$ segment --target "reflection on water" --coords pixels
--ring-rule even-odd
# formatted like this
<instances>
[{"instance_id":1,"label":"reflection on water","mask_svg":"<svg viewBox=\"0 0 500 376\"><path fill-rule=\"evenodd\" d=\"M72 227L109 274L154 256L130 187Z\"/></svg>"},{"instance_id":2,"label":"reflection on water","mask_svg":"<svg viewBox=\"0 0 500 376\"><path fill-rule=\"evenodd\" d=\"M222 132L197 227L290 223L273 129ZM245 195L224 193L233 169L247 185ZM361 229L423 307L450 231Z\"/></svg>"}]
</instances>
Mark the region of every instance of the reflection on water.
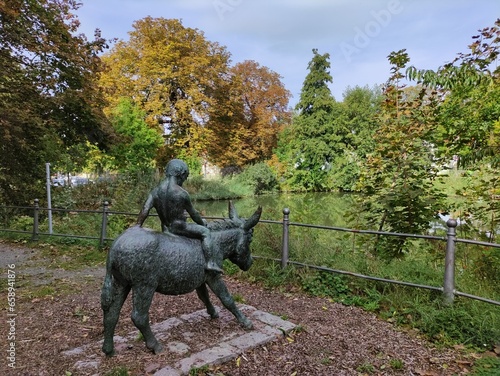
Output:
<instances>
[{"instance_id":1,"label":"reflection on water","mask_svg":"<svg viewBox=\"0 0 500 376\"><path fill-rule=\"evenodd\" d=\"M356 196L351 194L335 193L305 193L303 194L288 194L268 195L239 199L233 201L240 216L247 217L251 215L259 205L263 207L263 211L261 219L282 221L283 215L283 208L290 208L290 222L296 222L330 226L347 227L354 226L355 219L351 218L349 211L352 207ZM195 201L193 206L205 216L228 217L228 200L221 200L219 201Z\"/></svg>"}]
</instances>

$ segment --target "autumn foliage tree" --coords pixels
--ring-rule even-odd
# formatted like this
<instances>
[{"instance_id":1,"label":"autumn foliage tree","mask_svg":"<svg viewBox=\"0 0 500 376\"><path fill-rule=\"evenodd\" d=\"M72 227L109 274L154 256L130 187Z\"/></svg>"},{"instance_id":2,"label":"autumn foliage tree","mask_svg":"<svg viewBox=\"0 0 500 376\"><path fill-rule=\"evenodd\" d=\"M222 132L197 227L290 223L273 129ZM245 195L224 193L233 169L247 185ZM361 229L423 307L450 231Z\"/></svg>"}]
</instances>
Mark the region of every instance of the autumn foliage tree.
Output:
<instances>
[{"instance_id":1,"label":"autumn foliage tree","mask_svg":"<svg viewBox=\"0 0 500 376\"><path fill-rule=\"evenodd\" d=\"M102 111L103 99L95 82L102 67L98 54L107 46L97 30L94 41L88 41L84 35L77 34L79 23L73 12L80 5L74 0L8 0L0 2L0 169L0 200L13 204L26 204L36 197L40 197L44 187L45 163L50 161L55 166L68 154L68 150L77 146L84 146L88 143L104 149L112 140L112 131Z\"/></svg>"},{"instance_id":2,"label":"autumn foliage tree","mask_svg":"<svg viewBox=\"0 0 500 376\"><path fill-rule=\"evenodd\" d=\"M145 120L149 126L165 136L165 144L156 157L161 165L184 149L200 155L206 150L211 139L209 129L205 126L216 109L215 94L218 88L228 79L229 59L230 55L223 46L207 40L201 31L183 26L180 20L147 17L135 22L128 41L121 40L116 43L109 53L102 57L108 68L101 78L101 85L105 88L111 108L115 107L120 98L129 97L146 115Z\"/></svg>"},{"instance_id":3,"label":"autumn foliage tree","mask_svg":"<svg viewBox=\"0 0 500 376\"><path fill-rule=\"evenodd\" d=\"M278 74L254 61L245 61L236 65L230 69L231 79L220 92L219 100L217 106L218 110L211 119L209 126L213 139L208 148L210 157L213 162L222 167L231 166L242 166L268 159L272 156L273 150L277 145L278 133L289 123L290 117L288 106L290 92L286 90Z\"/></svg>"}]
</instances>

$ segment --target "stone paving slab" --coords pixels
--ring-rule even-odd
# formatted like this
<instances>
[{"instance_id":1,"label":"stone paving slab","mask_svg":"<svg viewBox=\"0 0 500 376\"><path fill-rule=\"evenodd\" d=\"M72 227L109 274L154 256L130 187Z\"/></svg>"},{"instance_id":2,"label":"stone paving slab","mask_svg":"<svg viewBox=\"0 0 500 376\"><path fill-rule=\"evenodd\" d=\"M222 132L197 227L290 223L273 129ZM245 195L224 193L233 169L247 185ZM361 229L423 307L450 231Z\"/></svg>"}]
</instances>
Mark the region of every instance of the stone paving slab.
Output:
<instances>
[{"instance_id":1,"label":"stone paving slab","mask_svg":"<svg viewBox=\"0 0 500 376\"><path fill-rule=\"evenodd\" d=\"M254 323L254 329L232 331L227 333L217 341L201 348L197 342L197 350L189 341L194 335L182 327L186 324L204 325L203 321L211 319L204 309L192 313L170 318L162 322L151 325L152 331L165 348L181 357L170 364L155 364L153 368L146 372L158 376L175 376L188 375L191 369L220 364L231 360L251 349L273 341L294 329L296 325L277 316L257 309L249 305L239 304L239 309ZM63 352L63 356L75 357L75 368L88 371L98 369L104 355L95 354L96 344L91 344ZM118 336L114 337L116 352L126 351L133 343L137 343L138 331L133 331L124 337ZM217 308L219 315L218 321L226 322L236 319L228 310ZM182 331L182 336L185 340L174 339L170 338L170 333L173 329ZM97 343L99 349L102 344L102 340Z\"/></svg>"}]
</instances>

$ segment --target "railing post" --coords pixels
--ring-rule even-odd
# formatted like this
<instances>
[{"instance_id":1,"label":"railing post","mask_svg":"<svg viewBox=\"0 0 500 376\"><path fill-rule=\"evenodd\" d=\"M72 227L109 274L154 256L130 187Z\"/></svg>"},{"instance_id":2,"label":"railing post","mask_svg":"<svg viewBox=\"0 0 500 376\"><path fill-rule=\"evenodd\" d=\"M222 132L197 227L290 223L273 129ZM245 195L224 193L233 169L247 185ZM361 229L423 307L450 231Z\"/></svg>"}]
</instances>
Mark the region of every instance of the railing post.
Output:
<instances>
[{"instance_id":1,"label":"railing post","mask_svg":"<svg viewBox=\"0 0 500 376\"><path fill-rule=\"evenodd\" d=\"M454 300L455 280L455 246L457 221L453 219L449 219L446 223L448 227L446 252L445 261L444 284L443 288L444 298L444 303L448 305L452 305Z\"/></svg>"},{"instance_id":2,"label":"railing post","mask_svg":"<svg viewBox=\"0 0 500 376\"><path fill-rule=\"evenodd\" d=\"M100 247L104 247L107 231L107 225L108 213L109 205L108 201L104 201L103 203L102 220L101 228L100 241Z\"/></svg>"},{"instance_id":3,"label":"railing post","mask_svg":"<svg viewBox=\"0 0 500 376\"><path fill-rule=\"evenodd\" d=\"M285 269L288 263L289 255L289 219L290 209L288 208L284 208L283 211L283 228L282 247L281 268Z\"/></svg>"},{"instance_id":4,"label":"railing post","mask_svg":"<svg viewBox=\"0 0 500 376\"><path fill-rule=\"evenodd\" d=\"M34 217L33 226L32 241L36 241L38 240L39 232L39 199L35 199L34 202Z\"/></svg>"}]
</instances>

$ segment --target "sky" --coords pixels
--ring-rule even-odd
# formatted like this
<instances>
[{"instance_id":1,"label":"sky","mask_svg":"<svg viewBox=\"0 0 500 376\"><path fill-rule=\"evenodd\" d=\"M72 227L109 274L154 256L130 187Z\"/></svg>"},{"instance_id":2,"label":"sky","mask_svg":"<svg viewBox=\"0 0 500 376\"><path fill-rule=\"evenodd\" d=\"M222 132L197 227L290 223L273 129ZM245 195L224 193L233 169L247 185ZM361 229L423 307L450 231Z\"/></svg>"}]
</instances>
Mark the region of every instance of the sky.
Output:
<instances>
[{"instance_id":1,"label":"sky","mask_svg":"<svg viewBox=\"0 0 500 376\"><path fill-rule=\"evenodd\" d=\"M76 13L81 23L79 31L92 40L96 27L101 30L103 38L128 40L134 22L148 16L156 18L180 19L184 27L196 28L203 33L206 39L224 46L231 55L232 65L247 60L253 60L279 74L284 85L293 94L289 105L294 106L299 100L303 82L308 72L308 64L313 56L313 48L321 54L329 53L333 83L329 86L336 100L342 101L345 90L350 87L379 85L386 82L390 74L390 67L387 57L391 52L406 49L412 65L420 69L435 69L452 60L460 53L468 52L468 46L480 29L494 25L495 20L500 17L500 0L103 0L80 0L84 4Z\"/></svg>"}]
</instances>

